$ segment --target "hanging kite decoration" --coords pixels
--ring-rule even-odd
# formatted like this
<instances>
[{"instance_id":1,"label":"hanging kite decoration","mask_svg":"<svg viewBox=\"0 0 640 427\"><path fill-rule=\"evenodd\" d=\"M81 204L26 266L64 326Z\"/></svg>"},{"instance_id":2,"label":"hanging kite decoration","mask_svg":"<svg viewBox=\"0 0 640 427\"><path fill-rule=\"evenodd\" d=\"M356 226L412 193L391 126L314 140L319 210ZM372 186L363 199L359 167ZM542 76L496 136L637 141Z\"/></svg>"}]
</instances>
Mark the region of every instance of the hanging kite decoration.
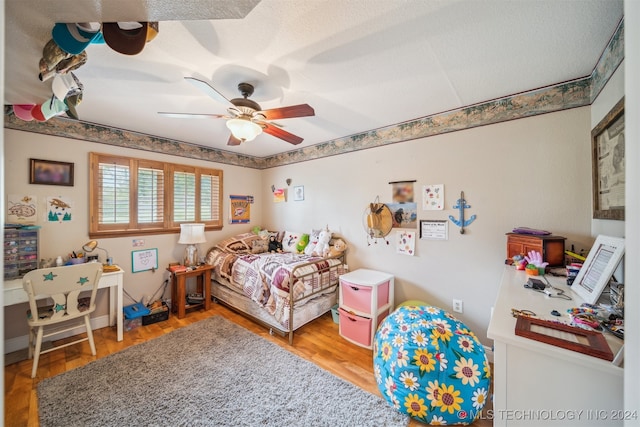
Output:
<instances>
[{"instance_id":1,"label":"hanging kite decoration","mask_svg":"<svg viewBox=\"0 0 640 427\"><path fill-rule=\"evenodd\" d=\"M455 209L459 209L459 219L455 219L452 215L449 215L449 219L456 225L460 227L460 234L464 234L465 231L464 228L472 223L476 218L475 214L471 216L468 220L465 220L464 210L470 208L471 206L467 204L467 203L464 197L464 192L461 190L460 197L456 202L456 204L452 207Z\"/></svg>"},{"instance_id":2,"label":"hanging kite decoration","mask_svg":"<svg viewBox=\"0 0 640 427\"><path fill-rule=\"evenodd\" d=\"M56 23L51 32L51 39L44 45L43 54L39 62L39 80L44 82L52 78L52 93L42 104L13 104L13 111L14 115L22 120L44 122L55 116L66 114L69 118L79 120L77 108L82 100L84 87L77 77L72 71L77 69L86 63L88 58L86 50L91 44L106 44L117 52L128 55L135 55L142 51L146 43L154 39L159 30L158 22L113 22L109 23L90 22L86 23Z\"/></svg>"}]
</instances>

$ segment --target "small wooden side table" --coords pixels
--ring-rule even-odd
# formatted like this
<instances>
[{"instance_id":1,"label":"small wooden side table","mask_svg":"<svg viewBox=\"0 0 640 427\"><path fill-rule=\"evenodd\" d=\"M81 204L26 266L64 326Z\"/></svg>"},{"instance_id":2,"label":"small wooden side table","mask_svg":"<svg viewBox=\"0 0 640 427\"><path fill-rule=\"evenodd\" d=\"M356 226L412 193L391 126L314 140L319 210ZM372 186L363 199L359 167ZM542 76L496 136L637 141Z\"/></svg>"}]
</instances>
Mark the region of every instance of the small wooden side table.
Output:
<instances>
[{"instance_id":1,"label":"small wooden side table","mask_svg":"<svg viewBox=\"0 0 640 427\"><path fill-rule=\"evenodd\" d=\"M210 265L206 264L197 267L191 270L180 272L172 272L171 303L172 312L177 313L177 317L180 319L184 318L186 310L198 307L202 307L206 310L210 309L211 299L211 271L214 267ZM204 300L201 304L188 304L186 298L186 279L191 277L196 277L197 281L197 292L203 294Z\"/></svg>"}]
</instances>

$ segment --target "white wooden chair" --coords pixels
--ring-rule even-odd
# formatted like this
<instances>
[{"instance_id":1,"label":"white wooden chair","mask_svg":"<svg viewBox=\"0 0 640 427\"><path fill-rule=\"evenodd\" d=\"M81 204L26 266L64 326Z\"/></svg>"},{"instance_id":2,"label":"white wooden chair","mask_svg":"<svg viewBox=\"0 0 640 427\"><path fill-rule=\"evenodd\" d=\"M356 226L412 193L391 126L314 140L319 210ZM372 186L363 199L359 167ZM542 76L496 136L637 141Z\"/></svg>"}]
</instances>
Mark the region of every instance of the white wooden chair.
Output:
<instances>
[{"instance_id":1,"label":"white wooden chair","mask_svg":"<svg viewBox=\"0 0 640 427\"><path fill-rule=\"evenodd\" d=\"M91 348L92 354L96 355L96 351L90 321L90 314L95 311L95 300L98 283L102 274L102 264L96 262L67 266L38 269L28 272L23 278L23 287L29 298L29 309L27 314L29 329L29 358L34 358L31 378L35 378L40 355L64 347L88 340ZM72 330L82 325L79 321L69 322L83 318L87 336L83 338L42 351L42 339L48 337ZM54 301L52 305L38 307L37 300L47 297ZM90 292L87 298L78 299L81 292Z\"/></svg>"}]
</instances>

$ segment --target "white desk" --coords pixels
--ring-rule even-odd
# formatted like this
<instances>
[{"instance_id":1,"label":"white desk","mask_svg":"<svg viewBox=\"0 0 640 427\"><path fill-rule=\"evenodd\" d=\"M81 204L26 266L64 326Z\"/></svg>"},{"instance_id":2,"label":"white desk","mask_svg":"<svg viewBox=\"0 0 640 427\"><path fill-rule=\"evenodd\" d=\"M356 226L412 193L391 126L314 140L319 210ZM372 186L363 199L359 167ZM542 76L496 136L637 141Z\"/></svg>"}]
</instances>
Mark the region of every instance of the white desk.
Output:
<instances>
[{"instance_id":1,"label":"white desk","mask_svg":"<svg viewBox=\"0 0 640 427\"><path fill-rule=\"evenodd\" d=\"M109 301L110 315L109 326L117 325L117 341L123 341L123 280L124 272L121 268L119 271L103 273L98 285L98 289L109 288L110 292ZM4 281L4 306L8 306L16 304L28 302L28 297L23 288L22 279L13 279L15 280Z\"/></svg>"},{"instance_id":2,"label":"white desk","mask_svg":"<svg viewBox=\"0 0 640 427\"><path fill-rule=\"evenodd\" d=\"M494 411L492 415L494 426L601 426L622 425L623 407L623 369L608 361L515 335L516 320L511 313L511 308L532 310L540 318L548 320L559 319L550 314L554 309L563 314L562 320L568 320L567 309L580 306L584 301L571 290L564 278L545 276L553 286L563 289L573 300L553 298L523 287L528 278L525 272L516 270L511 266L506 266L488 330L487 336L494 340ZM615 356L623 341L606 332L607 341Z\"/></svg>"}]
</instances>

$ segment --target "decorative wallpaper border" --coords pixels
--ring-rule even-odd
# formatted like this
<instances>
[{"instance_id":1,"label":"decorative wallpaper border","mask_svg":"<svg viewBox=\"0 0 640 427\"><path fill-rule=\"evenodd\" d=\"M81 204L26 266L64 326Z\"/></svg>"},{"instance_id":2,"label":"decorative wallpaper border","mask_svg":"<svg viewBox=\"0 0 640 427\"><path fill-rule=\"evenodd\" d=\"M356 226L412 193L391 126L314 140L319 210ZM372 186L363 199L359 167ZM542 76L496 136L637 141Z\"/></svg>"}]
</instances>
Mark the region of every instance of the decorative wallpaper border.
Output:
<instances>
[{"instance_id":1,"label":"decorative wallpaper border","mask_svg":"<svg viewBox=\"0 0 640 427\"><path fill-rule=\"evenodd\" d=\"M183 157L252 168L256 168L256 162L259 158L242 155L222 150L208 148L188 143L130 131L70 119L62 117L55 117L45 122L29 121L23 121L12 114L5 117L5 128L86 141L127 148L163 153Z\"/></svg>"},{"instance_id":2,"label":"decorative wallpaper border","mask_svg":"<svg viewBox=\"0 0 640 427\"><path fill-rule=\"evenodd\" d=\"M600 58L591 76L591 102L593 102L621 63L624 58L624 20L622 20Z\"/></svg>"},{"instance_id":3,"label":"decorative wallpaper border","mask_svg":"<svg viewBox=\"0 0 640 427\"><path fill-rule=\"evenodd\" d=\"M590 105L622 62L624 58L624 21L621 22L593 71L591 76L482 103L401 123L263 158L248 156L222 150L207 148L188 143L90 123L57 117L42 123L21 121L12 114L5 114L5 128L50 135L154 152L256 169L265 169L417 139L487 125Z\"/></svg>"}]
</instances>

